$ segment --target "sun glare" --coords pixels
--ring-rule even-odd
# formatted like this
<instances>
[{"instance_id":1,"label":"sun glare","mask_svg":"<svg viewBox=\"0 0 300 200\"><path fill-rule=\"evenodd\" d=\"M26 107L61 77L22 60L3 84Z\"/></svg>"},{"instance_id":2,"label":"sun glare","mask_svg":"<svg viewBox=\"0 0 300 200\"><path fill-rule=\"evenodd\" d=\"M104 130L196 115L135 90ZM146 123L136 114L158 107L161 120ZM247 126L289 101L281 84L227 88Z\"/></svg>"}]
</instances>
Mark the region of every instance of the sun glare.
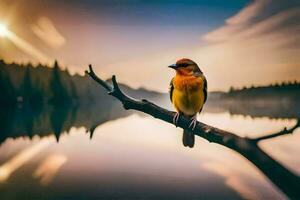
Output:
<instances>
[{"instance_id":1,"label":"sun glare","mask_svg":"<svg viewBox=\"0 0 300 200\"><path fill-rule=\"evenodd\" d=\"M5 37L9 34L9 30L8 30L6 25L2 24L0 24L0 37Z\"/></svg>"}]
</instances>

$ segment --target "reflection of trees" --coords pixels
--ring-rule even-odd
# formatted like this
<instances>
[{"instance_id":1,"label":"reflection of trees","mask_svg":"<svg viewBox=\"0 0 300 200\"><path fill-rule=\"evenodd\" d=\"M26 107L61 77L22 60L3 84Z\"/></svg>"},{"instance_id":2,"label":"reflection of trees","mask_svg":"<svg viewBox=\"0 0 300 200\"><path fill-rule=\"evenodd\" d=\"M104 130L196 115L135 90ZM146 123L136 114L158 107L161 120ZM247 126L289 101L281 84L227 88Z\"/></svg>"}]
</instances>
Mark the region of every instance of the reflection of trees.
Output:
<instances>
[{"instance_id":1,"label":"reflection of trees","mask_svg":"<svg viewBox=\"0 0 300 200\"><path fill-rule=\"evenodd\" d=\"M55 61L50 82L50 86L52 94L52 96L50 99L51 103L55 105L65 105L71 103L72 99L70 94L66 87L67 86L64 86L61 75L62 72L61 72L58 64L57 61Z\"/></svg>"},{"instance_id":2,"label":"reflection of trees","mask_svg":"<svg viewBox=\"0 0 300 200\"><path fill-rule=\"evenodd\" d=\"M289 100L282 99L254 100L250 100L228 99L220 97L221 98L211 98L207 103L204 109L205 112L228 112L232 115L241 115L255 117L283 118L300 118L300 108L298 100L294 100L288 99Z\"/></svg>"},{"instance_id":3,"label":"reflection of trees","mask_svg":"<svg viewBox=\"0 0 300 200\"><path fill-rule=\"evenodd\" d=\"M52 130L58 142L59 140L60 134L63 132L65 125L66 122L68 117L71 118L68 116L70 112L70 106L66 106L64 107L54 107L50 115L50 121L52 129Z\"/></svg>"},{"instance_id":4,"label":"reflection of trees","mask_svg":"<svg viewBox=\"0 0 300 200\"><path fill-rule=\"evenodd\" d=\"M12 128L12 123L11 123L14 119L14 109L9 108L4 112L0 111L0 133L1 131L0 138L0 144L4 141L5 141L6 138L10 137L10 132L13 127Z\"/></svg>"},{"instance_id":5,"label":"reflection of trees","mask_svg":"<svg viewBox=\"0 0 300 200\"><path fill-rule=\"evenodd\" d=\"M233 133L210 126L200 122L197 122L195 129L191 130L194 134L207 140L227 147L237 152L245 157L259 169L279 188L289 197L295 199L300 199L300 192L298 191L300 187L300 177L296 175L283 166L278 162L272 158L258 146L258 142L269 137L262 137L255 139L250 139L241 137ZM131 109L145 113L169 123L173 123L173 117L175 113L160 107L144 99L142 100L136 100L124 94L119 87L115 77L112 78L112 85L101 79L95 74L91 65L86 73L100 85L108 91L108 93L120 101L123 105L124 109L128 110ZM180 116L177 124L176 125L184 129L189 129L189 125L192 121L184 116ZM270 138L293 132L300 124L299 119L297 124L290 129L285 129L277 133L271 134Z\"/></svg>"},{"instance_id":6,"label":"reflection of trees","mask_svg":"<svg viewBox=\"0 0 300 200\"><path fill-rule=\"evenodd\" d=\"M45 105L41 110L35 110L30 107L14 108L1 109L0 116L0 144L8 138L14 138L22 136L29 136L30 138L36 135L41 137L49 135L53 133L58 140L61 134L64 132L68 133L72 127L85 127L90 133L92 138L92 131L98 126L108 121L130 115L130 112L126 112L120 109L115 100L112 101L104 103L99 102L99 104L84 105L56 106L49 106Z\"/></svg>"},{"instance_id":7,"label":"reflection of trees","mask_svg":"<svg viewBox=\"0 0 300 200\"><path fill-rule=\"evenodd\" d=\"M16 102L16 92L11 80L11 79L4 68L3 69L4 63L1 59L0 61L0 94L1 98L0 99L0 103L1 105L10 106L14 105Z\"/></svg>"}]
</instances>

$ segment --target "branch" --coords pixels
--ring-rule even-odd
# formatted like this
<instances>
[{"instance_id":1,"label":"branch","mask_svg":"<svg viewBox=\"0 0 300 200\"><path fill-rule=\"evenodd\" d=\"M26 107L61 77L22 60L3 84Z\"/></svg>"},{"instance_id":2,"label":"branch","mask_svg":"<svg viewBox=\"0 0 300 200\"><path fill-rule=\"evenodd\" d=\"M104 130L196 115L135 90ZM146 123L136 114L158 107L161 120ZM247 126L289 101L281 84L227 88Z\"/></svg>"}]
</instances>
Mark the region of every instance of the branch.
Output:
<instances>
[{"instance_id":1,"label":"branch","mask_svg":"<svg viewBox=\"0 0 300 200\"><path fill-rule=\"evenodd\" d=\"M294 131L299 127L300 127L300 120L298 119L296 124L292 127L288 129L286 128L288 127L284 127L281 131L277 132L267 135L263 136L253 139L253 141L257 143L258 142L262 140L264 140L274 138L280 136L289 134L293 134Z\"/></svg>"},{"instance_id":2,"label":"branch","mask_svg":"<svg viewBox=\"0 0 300 200\"><path fill-rule=\"evenodd\" d=\"M89 65L89 73L86 69L85 73L89 75L91 77L102 86L108 91L110 91L108 92L112 91L112 87L106 82L101 79L95 74L93 70L92 65Z\"/></svg>"},{"instance_id":3,"label":"branch","mask_svg":"<svg viewBox=\"0 0 300 200\"><path fill-rule=\"evenodd\" d=\"M128 96L121 91L114 75L112 78L112 86L98 77L94 72L91 65L89 65L89 71L86 71L86 75L87 74L107 90L108 94L113 96L119 100L123 105L123 107L127 110L131 109L143 112L169 123L173 124L173 117L175 112L170 111L158 106L153 103L146 100L147 99L138 100ZM197 121L197 123L194 130L191 130L194 134L203 138L209 141L227 146L233 145L233 143L244 139L234 134L208 125L201 122ZM192 120L184 116L180 115L178 122L176 126L180 127L184 129L188 129Z\"/></svg>"},{"instance_id":4,"label":"branch","mask_svg":"<svg viewBox=\"0 0 300 200\"><path fill-rule=\"evenodd\" d=\"M291 199L300 199L299 189L300 187L300 178L271 157L258 147L257 142L255 142L251 139L239 137L239 136L227 131L222 130L197 121L195 129L191 130L194 134L211 142L217 143L227 147L237 152L243 156L256 166L260 170ZM112 86L98 77L93 71L91 64L88 69L90 70L85 72L87 74L107 90L108 94L113 96L121 102L126 110L131 109L143 112L169 123L173 124L173 117L175 113L160 107L144 99L140 100L137 100L126 95L120 90L115 76L112 77ZM177 126L187 130L192 120L180 115ZM281 132L286 132L286 130Z\"/></svg>"}]
</instances>

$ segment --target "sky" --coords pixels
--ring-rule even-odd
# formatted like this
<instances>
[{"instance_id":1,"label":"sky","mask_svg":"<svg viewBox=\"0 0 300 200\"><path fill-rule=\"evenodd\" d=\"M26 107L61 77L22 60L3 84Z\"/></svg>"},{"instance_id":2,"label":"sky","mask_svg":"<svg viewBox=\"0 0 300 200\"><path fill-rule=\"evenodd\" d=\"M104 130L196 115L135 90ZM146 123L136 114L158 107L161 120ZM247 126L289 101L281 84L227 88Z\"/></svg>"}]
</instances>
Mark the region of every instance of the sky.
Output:
<instances>
[{"instance_id":1,"label":"sky","mask_svg":"<svg viewBox=\"0 0 300 200\"><path fill-rule=\"evenodd\" d=\"M183 1L177 0L71 0L67 1L53 0L0 0L0 23L5 24L9 30L9 35L0 38L0 57L9 62L31 63L53 63L55 58L72 73L78 73L83 74L88 64L93 64L96 72L103 78L109 78L112 74L116 74L119 81L123 82L135 88L141 87L166 92L170 80L175 73L166 67L176 62L178 58L187 57L196 61L208 79L208 91L227 90L232 86L239 87L254 85L263 85L283 81L299 79L300 75L300 2L296 0L187 0Z\"/></svg>"}]
</instances>

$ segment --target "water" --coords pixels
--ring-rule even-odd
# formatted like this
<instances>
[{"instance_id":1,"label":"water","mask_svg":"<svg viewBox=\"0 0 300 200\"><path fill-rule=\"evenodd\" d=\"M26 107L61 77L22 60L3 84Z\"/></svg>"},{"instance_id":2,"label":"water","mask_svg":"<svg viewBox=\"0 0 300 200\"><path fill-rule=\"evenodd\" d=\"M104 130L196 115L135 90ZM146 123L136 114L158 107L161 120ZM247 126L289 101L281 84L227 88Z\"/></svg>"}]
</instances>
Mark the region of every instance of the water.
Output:
<instances>
[{"instance_id":1,"label":"water","mask_svg":"<svg viewBox=\"0 0 300 200\"><path fill-rule=\"evenodd\" d=\"M289 198L274 184L253 164L236 152L220 145L209 143L201 138L197 137L195 147L191 149L183 147L181 141L182 129L145 115L124 111L118 105L105 111L101 109L69 111L64 115L51 113L40 115L24 122L20 112L15 112L14 117L9 118L12 124L1 125L2 136L0 150L0 199L120 199L256 199L284 199ZM243 137L255 138L281 130L285 126L291 127L297 122L295 118L275 119L264 117L254 118L241 115L230 115L227 110L220 112L205 112L197 118L206 123L235 133ZM259 142L260 147L283 166L296 175L300 176L300 148L298 144L300 140L300 129L296 129L294 133ZM92 139L86 129L94 129ZM20 125L17 129L15 123ZM65 116L63 119L57 116Z\"/></svg>"}]
</instances>

